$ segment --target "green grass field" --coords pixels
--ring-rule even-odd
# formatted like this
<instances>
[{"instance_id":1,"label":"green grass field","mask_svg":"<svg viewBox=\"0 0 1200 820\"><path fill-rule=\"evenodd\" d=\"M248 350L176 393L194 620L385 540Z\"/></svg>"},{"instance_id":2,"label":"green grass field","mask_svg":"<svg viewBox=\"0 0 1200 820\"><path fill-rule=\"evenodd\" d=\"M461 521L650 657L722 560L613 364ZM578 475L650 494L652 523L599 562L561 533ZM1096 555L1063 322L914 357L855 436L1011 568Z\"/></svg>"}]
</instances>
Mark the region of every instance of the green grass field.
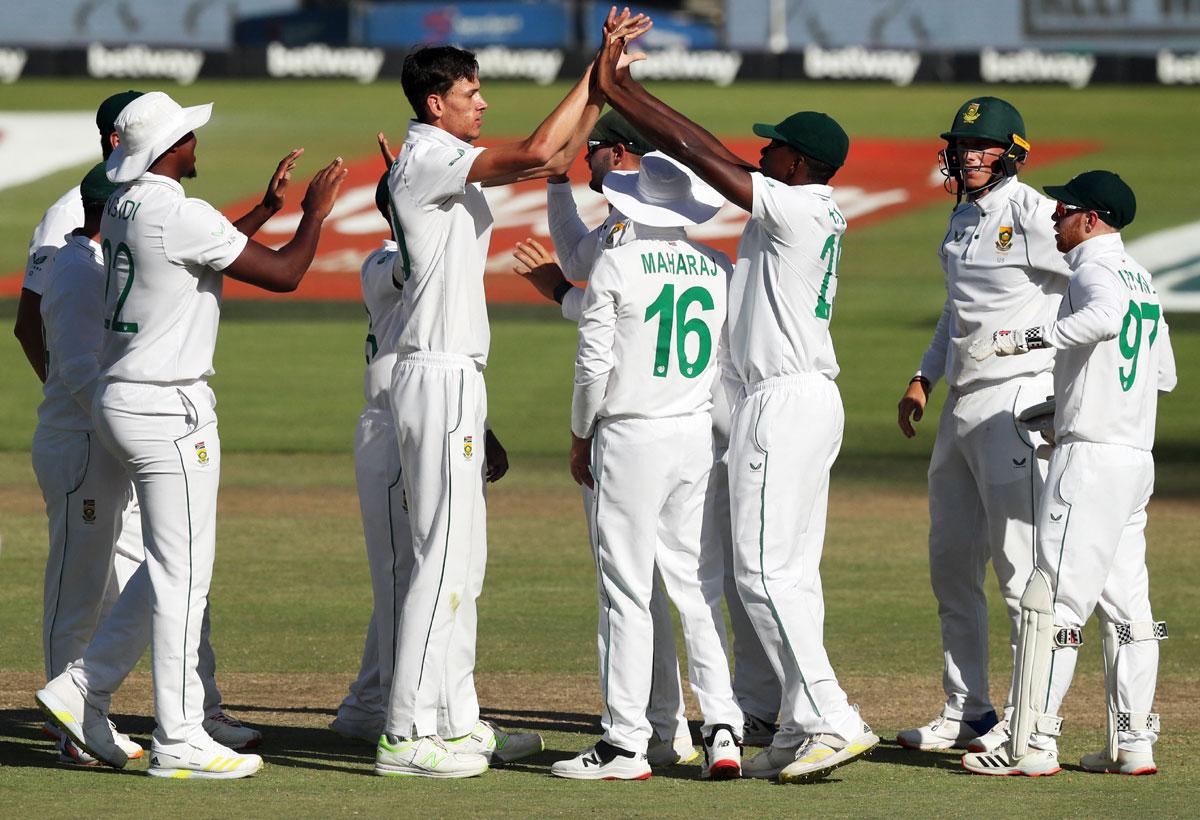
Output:
<instances>
[{"instance_id":1,"label":"green grass field","mask_svg":"<svg viewBox=\"0 0 1200 820\"><path fill-rule=\"evenodd\" d=\"M842 769L825 783L789 788L761 782L700 784L695 766L670 769L641 784L574 784L549 778L548 764L590 744L599 718L595 664L595 580L576 493L565 468L574 330L547 307L494 308L493 347L487 375L493 426L509 448L512 470L490 495L490 573L480 605L479 684L484 710L505 725L535 727L546 736L547 752L528 763L459 783L400 782L369 776L374 753L324 729L356 670L371 602L349 451L361 399L361 306L299 303L225 305L215 377L225 459L213 593L214 641L230 712L264 729L267 767L260 776L234 784L165 783L112 772L61 769L40 733L32 694L41 681L40 616L46 521L28 455L40 390L13 340L0 346L0 722L0 801L19 815L110 814L128 798L138 811L196 816L369 814L408 805L424 814L679 816L741 812L853 815L1095 816L1100 814L1191 815L1200 767L1189 753L1200 733L1195 539L1200 485L1200 319L1171 315L1180 387L1159 405L1158 493L1150 515L1150 565L1156 617L1170 621L1172 638L1163 645L1158 702L1164 725L1156 778L1103 778L1072 770L1038 781L966 777L952 755L908 753L886 742L871 760ZM827 647L844 686L882 737L932 717L940 702L941 651L925 559L926 517L924 478L941 390L915 442L904 440L895 427L895 404L932 331L944 295L935 251L944 229L948 201L848 233L834 329L847 414L845 445L835 472L824 564ZM283 150L302 143L313 156L368 154L377 130L401 134L407 110L397 84L205 83L170 91L186 104L215 99L218 113L204 131L201 173L188 192L220 204L254 194ZM1115 88L1078 91L1018 87L999 91L1021 107L1033 138L1096 140L1098 153L1054 166L1033 165L1023 177L1039 186L1091 167L1112 166L1134 185L1141 207L1130 238L1193 219L1200 206L1186 151L1195 129L1194 92L1174 89ZM855 137L935 137L973 88L740 84L732 90L681 84L657 86L657 91L718 134L744 136L751 121L774 121L799 108L829 109ZM1070 763L1099 745L1103 723L1098 633L1089 627L1076 683L1064 708L1063 760ZM82 166L0 194L0 272L20 268L30 229L46 206L82 174ZM22 81L4 91L5 110L86 110L125 83ZM526 132L564 89L501 84L484 87L491 103L489 135ZM153 727L146 661L114 704L121 725L144 737ZM1002 699L1008 671L1004 619L993 611L993 692ZM14 307L0 302L0 325L11 327Z\"/></svg>"}]
</instances>

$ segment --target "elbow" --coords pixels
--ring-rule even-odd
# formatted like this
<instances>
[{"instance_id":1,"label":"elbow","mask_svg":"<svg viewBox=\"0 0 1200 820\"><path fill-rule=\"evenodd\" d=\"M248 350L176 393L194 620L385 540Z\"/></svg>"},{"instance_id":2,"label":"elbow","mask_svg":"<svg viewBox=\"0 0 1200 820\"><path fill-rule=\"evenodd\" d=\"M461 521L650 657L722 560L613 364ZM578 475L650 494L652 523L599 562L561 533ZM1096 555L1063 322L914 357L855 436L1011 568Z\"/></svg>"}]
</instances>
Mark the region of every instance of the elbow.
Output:
<instances>
[{"instance_id":1,"label":"elbow","mask_svg":"<svg viewBox=\"0 0 1200 820\"><path fill-rule=\"evenodd\" d=\"M525 162L529 168L546 166L553 161L559 150L559 146L554 146L547 140L543 138L535 138L527 143Z\"/></svg>"}]
</instances>

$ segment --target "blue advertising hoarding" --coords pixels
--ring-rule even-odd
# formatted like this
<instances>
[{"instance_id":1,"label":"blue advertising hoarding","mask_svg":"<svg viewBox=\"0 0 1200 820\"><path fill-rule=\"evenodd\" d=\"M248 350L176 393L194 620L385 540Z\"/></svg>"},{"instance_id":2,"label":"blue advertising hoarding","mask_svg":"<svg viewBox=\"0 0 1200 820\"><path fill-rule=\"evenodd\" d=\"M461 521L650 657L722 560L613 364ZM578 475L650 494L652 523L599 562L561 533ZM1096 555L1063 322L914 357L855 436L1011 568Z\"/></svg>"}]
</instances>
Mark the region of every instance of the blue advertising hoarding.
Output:
<instances>
[{"instance_id":1,"label":"blue advertising hoarding","mask_svg":"<svg viewBox=\"0 0 1200 820\"><path fill-rule=\"evenodd\" d=\"M571 44L573 28L570 14L565 4L558 2L469 2L426 2L382 3L355 7L351 24L351 39L355 44L368 46L401 47L422 44L454 44L464 47L501 46L520 48L562 48Z\"/></svg>"}]
</instances>

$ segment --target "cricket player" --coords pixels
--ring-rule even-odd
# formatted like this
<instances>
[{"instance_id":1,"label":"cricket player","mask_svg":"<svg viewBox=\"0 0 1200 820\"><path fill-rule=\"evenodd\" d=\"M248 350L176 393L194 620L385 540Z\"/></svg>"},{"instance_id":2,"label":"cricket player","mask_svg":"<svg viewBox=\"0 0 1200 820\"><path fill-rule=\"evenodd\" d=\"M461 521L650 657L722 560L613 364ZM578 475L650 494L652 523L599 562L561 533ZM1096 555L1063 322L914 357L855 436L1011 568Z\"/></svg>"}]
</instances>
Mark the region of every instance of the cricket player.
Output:
<instances>
[{"instance_id":1,"label":"cricket player","mask_svg":"<svg viewBox=\"0 0 1200 820\"><path fill-rule=\"evenodd\" d=\"M235 225L202 200L186 198L179 180L196 176L196 130L208 121L212 104L183 108L163 92L149 92L127 104L114 121L120 144L107 161L108 178L123 185L108 201L100 230L106 273L105 337L99 360L103 375L91 408L98 436L132 477L142 510L146 557L83 655L36 695L41 708L85 751L119 769L128 757L116 743L106 716L111 696L139 658L148 633L152 644L156 720L149 773L158 777L237 779L257 772L263 761L255 754L240 755L214 740L203 728L203 689L197 670L197 653L214 557L216 499L221 457L214 396L206 381L211 376L223 274L272 291L294 291L312 261L323 221L332 207L345 174L340 157L318 173L308 188L295 238L276 251L248 239L280 206L298 148L281 161L264 201Z\"/></svg>"},{"instance_id":2,"label":"cricket player","mask_svg":"<svg viewBox=\"0 0 1200 820\"><path fill-rule=\"evenodd\" d=\"M960 203L954 210L939 253L948 295L929 346L899 405L899 426L906 437L914 436L930 393L941 378L949 385L929 468L929 552L931 584L938 606L944 656L943 688L947 697L940 714L927 724L898 732L897 743L918 751L963 748L978 751L995 749L1007 739L1007 713L998 721L988 689L988 618L984 583L990 558L1012 623L1009 641L1015 645L1020 593L1032 569L1038 508L1046 464L1035 456L1035 445L1015 421L1022 411L1051 395L1054 350L1047 348L1019 358L975 360L966 355L966 345L984 328L1040 325L1054 319L1070 273L1051 231L1054 203L1017 179L1030 149L1022 116L1009 102L992 97L976 97L960 105L949 130L944 132L943 173Z\"/></svg>"},{"instance_id":3,"label":"cricket player","mask_svg":"<svg viewBox=\"0 0 1200 820\"><path fill-rule=\"evenodd\" d=\"M100 212L84 212L89 201L80 195L82 182L48 211L31 244L38 249L27 273L27 284L37 288L51 307L41 306L36 336L43 358L44 398L31 452L46 504L49 532L43 608L43 642L47 681L61 673L68 663L80 657L94 633L145 556L139 509L130 481L94 435L90 402L99 377L97 357L102 335L103 289L95 289L105 274L98 242ZM257 746L262 734L224 713L215 677L216 662L208 636L209 624L206 610L199 652L199 668L205 691L205 729L220 742L238 749ZM118 143L113 122L122 109L143 92L130 90L107 97L96 111L102 155L107 159ZM96 762L47 720L41 731L60 745L60 761L92 765ZM102 209L110 184L101 166L89 172L91 207ZM60 272L55 269L57 252L64 241L69 252ZM141 757L141 748L119 735L129 757ZM48 234L73 219L77 224L57 238ZM45 350L50 339L57 353L51 357Z\"/></svg>"},{"instance_id":4,"label":"cricket player","mask_svg":"<svg viewBox=\"0 0 1200 820\"><path fill-rule=\"evenodd\" d=\"M655 636L649 605L658 570L679 612L687 645L691 683L704 714L705 779L739 778L741 712L732 694L720 601L724 566L719 543L702 547L703 512L713 455L710 391L718 368L714 351L724 322L729 259L686 238L685 226L703 224L720 210L722 198L667 157L646 157L638 172L611 172L604 180L604 195L633 223L636 239L605 249L591 273L580 325L572 415L571 471L577 482L593 487L590 527L601 591L598 635L604 738L575 758L554 764L552 774L571 779L645 779L652 773L645 754L652 732L646 709L651 690Z\"/></svg>"},{"instance_id":5,"label":"cricket player","mask_svg":"<svg viewBox=\"0 0 1200 820\"><path fill-rule=\"evenodd\" d=\"M728 442L730 410L721 380L714 380L712 403L714 461L705 508L705 538L719 540L725 554L725 596L734 632L735 694L744 714L743 743L763 747L770 744L780 703L779 685L738 595L733 573L732 542L729 519L728 480L724 458ZM584 290L568 283L563 270L575 281L585 281L601 249L633 240L635 225L614 207L600 226L589 231L579 218L570 183L564 175L548 180L548 221L551 237L562 261L563 269L533 240L517 245L518 269L545 296L561 303L563 316L578 323L581 313ZM658 582L650 598L655 638L655 671L648 715L654 731L646 756L652 766L691 761L697 754L684 715L678 662L669 612ZM598 192L609 170L636 170L653 147L615 110L602 116L588 137L587 163L591 172L590 187ZM585 510L591 510L591 490L583 483Z\"/></svg>"},{"instance_id":6,"label":"cricket player","mask_svg":"<svg viewBox=\"0 0 1200 820\"><path fill-rule=\"evenodd\" d=\"M487 104L480 92L477 63L472 53L448 46L417 50L406 56L401 82L415 115L389 179L393 228L400 251L396 280L402 284L401 329L391 387L404 490L408 503L415 561L398 626L398 638L386 734L380 738L375 769L378 774L451 778L477 776L486 770L494 737L474 733L480 717L473 679L477 597L481 591L486 561L486 515L484 497L484 460L475 456L486 430L487 402L483 379L490 339L483 284L492 219L481 185L502 183L543 170L566 148L588 107L598 112L602 100L590 87L591 67L554 110L525 140L492 148L475 147ZM623 43L647 29L646 18L611 12L603 35Z\"/></svg>"},{"instance_id":7,"label":"cricket player","mask_svg":"<svg viewBox=\"0 0 1200 820\"><path fill-rule=\"evenodd\" d=\"M599 86L612 105L658 148L691 168L727 199L752 214L740 242L729 294L728 377L734 392L728 464L736 582L742 601L783 688L780 725L770 746L743 765L743 774L802 783L867 754L878 742L838 684L823 645L824 608L818 569L824 537L830 468L840 447L844 415L835 380L838 370L829 328L837 286L837 266L846 224L827 183L846 158L849 140L842 128L826 114L800 111L775 126L755 125L755 133L769 139L756 170L720 144L712 135L656 98L617 66L615 46L609 45L599 63Z\"/></svg>"},{"instance_id":8,"label":"cricket player","mask_svg":"<svg viewBox=\"0 0 1200 820\"><path fill-rule=\"evenodd\" d=\"M1176 372L1168 327L1150 273L1127 254L1119 232L1133 220L1137 208L1134 193L1120 177L1108 171L1090 171L1044 191L1057 202L1053 223L1059 251L1064 252L1073 276L1055 322L976 333L967 351L974 360L1029 355L1045 348L1058 350L1054 375L1054 444L1038 521L1036 565L1021 599L1021 625L1013 683L1014 700L1010 743L997 749L963 756L963 765L974 773L999 775L1050 775L1059 771L1056 740L1062 720L1056 715L1072 679L1083 626L1094 610L1099 622L1105 668L1108 720L1106 748L1082 757L1084 771L1138 775L1157 772L1152 750L1160 729L1158 714L1152 712L1161 640L1167 638L1167 623L1154 620L1148 592L1145 529L1154 480L1153 445L1158 394L1175 388Z\"/></svg>"},{"instance_id":9,"label":"cricket player","mask_svg":"<svg viewBox=\"0 0 1200 820\"><path fill-rule=\"evenodd\" d=\"M393 237L367 257L360 270L363 299L370 322L365 344L364 396L366 404L360 416L355 439L356 480L372 582L374 604L358 675L330 727L342 735L376 744L383 731L394 666L397 616L408 590L414 562L410 527L389 392L399 334L403 326L400 316L402 286L394 277L398 246ZM505 733L492 723L480 720L468 735L484 735L491 739L485 755L503 763L540 749L540 736ZM488 482L498 480L507 470L507 455L490 428L486 432L485 455ZM376 186L375 201L379 212L391 224L387 171Z\"/></svg>"}]
</instances>

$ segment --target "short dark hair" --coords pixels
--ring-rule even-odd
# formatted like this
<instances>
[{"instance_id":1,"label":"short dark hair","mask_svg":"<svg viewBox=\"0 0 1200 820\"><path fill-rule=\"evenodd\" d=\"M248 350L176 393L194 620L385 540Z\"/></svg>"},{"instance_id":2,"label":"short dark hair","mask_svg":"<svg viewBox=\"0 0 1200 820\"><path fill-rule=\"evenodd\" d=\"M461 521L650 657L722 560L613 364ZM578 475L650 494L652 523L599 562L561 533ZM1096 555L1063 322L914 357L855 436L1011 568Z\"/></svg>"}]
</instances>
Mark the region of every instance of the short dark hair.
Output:
<instances>
[{"instance_id":1,"label":"short dark hair","mask_svg":"<svg viewBox=\"0 0 1200 820\"><path fill-rule=\"evenodd\" d=\"M422 47L407 54L403 63L401 81L403 90L419 121L425 121L427 117L426 100L431 93L443 97L458 80L478 77L478 63L474 53L452 46Z\"/></svg>"},{"instance_id":2,"label":"short dark hair","mask_svg":"<svg viewBox=\"0 0 1200 820\"><path fill-rule=\"evenodd\" d=\"M838 169L830 164L812 157L813 156L801 153L804 157L808 172L810 183L817 184L827 184L835 174Z\"/></svg>"}]
</instances>

